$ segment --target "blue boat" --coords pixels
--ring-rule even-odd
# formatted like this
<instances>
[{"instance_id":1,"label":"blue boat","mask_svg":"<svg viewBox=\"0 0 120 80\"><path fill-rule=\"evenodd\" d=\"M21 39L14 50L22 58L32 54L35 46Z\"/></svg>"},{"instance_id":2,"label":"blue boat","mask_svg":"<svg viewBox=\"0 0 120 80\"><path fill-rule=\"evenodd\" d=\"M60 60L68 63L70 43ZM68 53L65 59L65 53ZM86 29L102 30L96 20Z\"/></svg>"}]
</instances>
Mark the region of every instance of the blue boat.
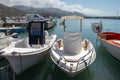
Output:
<instances>
[{"instance_id":1,"label":"blue boat","mask_svg":"<svg viewBox=\"0 0 120 80\"><path fill-rule=\"evenodd\" d=\"M13 32L18 33L25 32L26 31L26 27L2 27L1 29L0 27L0 32L7 32L8 29L12 34Z\"/></svg>"}]
</instances>

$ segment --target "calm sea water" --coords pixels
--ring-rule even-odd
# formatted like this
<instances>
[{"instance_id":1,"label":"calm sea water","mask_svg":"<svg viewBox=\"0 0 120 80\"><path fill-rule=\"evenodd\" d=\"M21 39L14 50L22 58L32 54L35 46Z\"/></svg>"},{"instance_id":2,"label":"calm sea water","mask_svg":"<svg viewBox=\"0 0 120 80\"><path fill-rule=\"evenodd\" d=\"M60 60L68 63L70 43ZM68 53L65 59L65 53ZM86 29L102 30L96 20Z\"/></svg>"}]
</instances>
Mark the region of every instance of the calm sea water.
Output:
<instances>
[{"instance_id":1,"label":"calm sea water","mask_svg":"<svg viewBox=\"0 0 120 80\"><path fill-rule=\"evenodd\" d=\"M16 80L120 80L120 61L119 61L114 58L103 48L99 42L96 37L96 34L92 32L91 27L91 23L95 22L102 21L103 25L103 31L107 31L108 30L113 31L120 32L120 20L116 20L102 19L84 19L83 22L83 39L86 38L90 40L93 43L96 50L96 52L97 56L95 62L92 64L85 70L74 77L72 77L72 78L67 75L56 66L55 65L50 58L50 56L48 56L42 61L38 64L30 68L25 71L20 75L15 76ZM49 30L50 35L53 34L57 34L58 39L63 37L63 33L64 31L63 26L61 26L59 25L60 19L58 19L57 22L58 22L56 26L53 28ZM67 21L66 23L67 27L66 30L69 31L79 31L79 21ZM8 80L10 79L6 79L7 73L4 72L4 73L0 75L0 80ZM0 59L0 66L7 64L7 61L2 59L1 61Z\"/></svg>"}]
</instances>

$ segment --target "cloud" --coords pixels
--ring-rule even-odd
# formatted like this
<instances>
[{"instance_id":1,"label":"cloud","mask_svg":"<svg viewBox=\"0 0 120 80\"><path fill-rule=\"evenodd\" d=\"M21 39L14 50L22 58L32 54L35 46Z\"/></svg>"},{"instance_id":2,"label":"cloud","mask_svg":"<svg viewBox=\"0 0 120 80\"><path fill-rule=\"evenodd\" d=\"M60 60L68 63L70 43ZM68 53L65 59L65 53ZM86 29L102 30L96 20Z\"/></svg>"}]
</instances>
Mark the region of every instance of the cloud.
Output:
<instances>
[{"instance_id":1,"label":"cloud","mask_svg":"<svg viewBox=\"0 0 120 80\"><path fill-rule=\"evenodd\" d=\"M80 5L75 4L71 5L67 5L65 2L58 0L4 0L0 1L0 2L5 4L9 6L18 5L23 5L33 7L39 8L37 7L41 8L39 7L50 7L57 8L67 11L76 12L80 12L87 15L104 15L108 13L106 13L101 10L86 8L85 8Z\"/></svg>"}]
</instances>

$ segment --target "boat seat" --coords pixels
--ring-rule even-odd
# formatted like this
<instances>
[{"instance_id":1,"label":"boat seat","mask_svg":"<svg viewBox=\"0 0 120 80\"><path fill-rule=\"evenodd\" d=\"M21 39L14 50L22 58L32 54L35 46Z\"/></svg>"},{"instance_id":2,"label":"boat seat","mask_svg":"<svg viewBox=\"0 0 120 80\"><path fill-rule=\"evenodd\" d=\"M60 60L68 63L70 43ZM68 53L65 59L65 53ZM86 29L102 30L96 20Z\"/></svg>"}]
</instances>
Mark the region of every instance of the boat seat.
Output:
<instances>
[{"instance_id":1,"label":"boat seat","mask_svg":"<svg viewBox=\"0 0 120 80\"><path fill-rule=\"evenodd\" d=\"M78 60L89 52L89 50L84 50L83 46L82 48L81 46L81 52L78 53L80 54L72 55L68 54L62 50L58 49L60 50L56 49L56 52L59 54L54 54L54 56L63 55L60 57L64 57L66 59L64 60L75 62L73 61L78 61ZM58 58L60 58L59 56Z\"/></svg>"},{"instance_id":2,"label":"boat seat","mask_svg":"<svg viewBox=\"0 0 120 80\"><path fill-rule=\"evenodd\" d=\"M79 54L81 48L82 36L81 32L65 32L64 35L63 41L64 51L68 54L74 55Z\"/></svg>"},{"instance_id":3,"label":"boat seat","mask_svg":"<svg viewBox=\"0 0 120 80\"><path fill-rule=\"evenodd\" d=\"M57 53L60 55L61 55L68 61L78 61L80 58L81 57L85 55L91 50L89 42L86 38L85 40L82 40L84 41L80 44L82 44L80 48L79 47L80 51L79 54L76 54L74 55L66 53L63 49L64 49L64 46L59 47L58 44L59 43L54 43L56 44L54 48L56 52ZM87 46L85 50L84 46L86 39L88 41L88 45ZM59 60L60 58L60 56L59 58L57 54L54 54Z\"/></svg>"},{"instance_id":4,"label":"boat seat","mask_svg":"<svg viewBox=\"0 0 120 80\"><path fill-rule=\"evenodd\" d=\"M24 48L29 48L30 46L28 43L28 38L25 38L15 44L15 47Z\"/></svg>"},{"instance_id":5,"label":"boat seat","mask_svg":"<svg viewBox=\"0 0 120 80\"><path fill-rule=\"evenodd\" d=\"M120 40L113 40L112 42L118 45L120 45Z\"/></svg>"}]
</instances>

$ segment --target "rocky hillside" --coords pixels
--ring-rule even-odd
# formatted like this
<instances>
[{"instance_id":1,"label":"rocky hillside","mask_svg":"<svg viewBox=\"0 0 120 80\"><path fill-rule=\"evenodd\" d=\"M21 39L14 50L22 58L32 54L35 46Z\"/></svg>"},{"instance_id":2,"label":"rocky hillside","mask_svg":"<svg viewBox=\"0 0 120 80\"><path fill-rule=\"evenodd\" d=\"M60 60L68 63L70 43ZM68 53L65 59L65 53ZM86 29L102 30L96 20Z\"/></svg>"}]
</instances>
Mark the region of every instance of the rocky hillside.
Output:
<instances>
[{"instance_id":1,"label":"rocky hillside","mask_svg":"<svg viewBox=\"0 0 120 80\"><path fill-rule=\"evenodd\" d=\"M9 7L5 5L0 3L0 17L7 16L20 16L25 15L26 12L24 11L19 10L12 7Z\"/></svg>"},{"instance_id":2,"label":"rocky hillside","mask_svg":"<svg viewBox=\"0 0 120 80\"><path fill-rule=\"evenodd\" d=\"M55 8L37 8L29 7L21 5L16 5L12 7L15 8L19 10L25 11L25 12L38 14L44 16L50 16L59 17L67 15L72 15L72 12L65 11ZM73 13L76 15L84 16L84 14L76 12Z\"/></svg>"},{"instance_id":3,"label":"rocky hillside","mask_svg":"<svg viewBox=\"0 0 120 80\"><path fill-rule=\"evenodd\" d=\"M42 16L47 16L45 17L50 16L59 17L67 15L72 15L72 12L65 11L55 8L37 8L29 7L21 5L16 5L12 7L9 7L5 5L0 3L0 17L9 16L24 16L24 15L29 13L38 14ZM76 15L84 16L84 14L78 12L74 12L75 16Z\"/></svg>"}]
</instances>

